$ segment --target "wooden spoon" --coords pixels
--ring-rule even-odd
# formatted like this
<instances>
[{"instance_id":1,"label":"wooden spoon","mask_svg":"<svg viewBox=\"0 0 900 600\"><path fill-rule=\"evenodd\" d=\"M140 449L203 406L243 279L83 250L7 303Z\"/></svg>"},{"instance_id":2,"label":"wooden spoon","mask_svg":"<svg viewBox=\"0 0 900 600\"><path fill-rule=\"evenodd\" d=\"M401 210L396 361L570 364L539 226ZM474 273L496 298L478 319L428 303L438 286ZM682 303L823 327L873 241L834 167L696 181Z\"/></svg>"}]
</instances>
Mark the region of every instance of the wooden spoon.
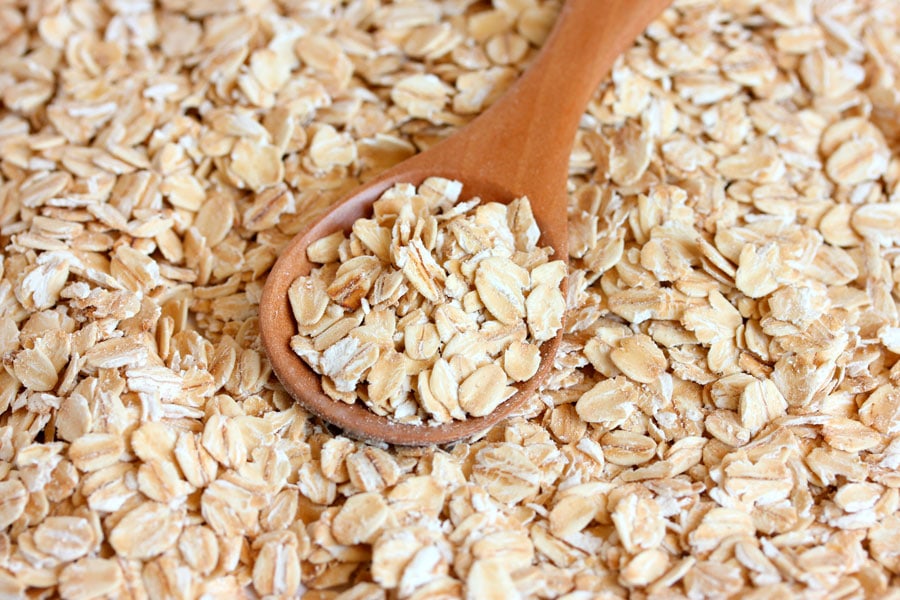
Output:
<instances>
[{"instance_id":1,"label":"wooden spoon","mask_svg":"<svg viewBox=\"0 0 900 600\"><path fill-rule=\"evenodd\" d=\"M527 194L542 234L540 245L554 248L554 259L567 260L567 180L570 153L584 108L618 56L672 0L568 0L561 10L556 25L532 65L503 97L465 128L430 149L394 167L349 195L287 246L269 274L260 303L260 332L274 372L288 392L306 409L355 437L404 445L446 444L481 433L519 408L549 373L563 333L541 345L541 365L533 378L517 386L519 391L488 416L434 426L401 424L373 413L360 402L351 405L328 398L322 390L319 378L290 348L289 342L296 329L288 299L288 290L295 277L308 274L313 266L306 258L307 245L338 230L349 231L354 221L371 215L371 204L395 182L417 184L434 175L463 182L462 200L477 196L486 201L507 202Z\"/></svg>"}]
</instances>

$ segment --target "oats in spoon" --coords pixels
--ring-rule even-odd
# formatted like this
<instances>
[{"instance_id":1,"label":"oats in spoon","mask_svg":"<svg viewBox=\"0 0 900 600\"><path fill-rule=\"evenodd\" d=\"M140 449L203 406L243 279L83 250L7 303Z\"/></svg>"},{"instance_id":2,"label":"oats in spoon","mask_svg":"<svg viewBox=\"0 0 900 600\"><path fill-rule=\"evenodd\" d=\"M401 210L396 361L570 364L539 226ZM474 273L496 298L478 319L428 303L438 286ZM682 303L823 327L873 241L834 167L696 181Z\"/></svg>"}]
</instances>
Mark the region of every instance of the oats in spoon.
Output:
<instances>
[{"instance_id":1,"label":"oats in spoon","mask_svg":"<svg viewBox=\"0 0 900 600\"><path fill-rule=\"evenodd\" d=\"M474 198L458 203L463 184L442 178L430 178L418 187L399 183L388 190L373 204L373 217L356 221L349 236L339 232L312 243L307 250L309 261L322 265L293 281L288 294L298 329L291 342L293 351L321 376L324 392L336 400L354 404L359 399L375 413L400 422L437 424L487 415L516 392L512 384L532 378L540 362L539 344L554 337L562 325L566 302L559 287L567 272L564 261L549 261L553 249L538 247L540 233L527 198L519 198L506 205Z\"/></svg>"}]
</instances>

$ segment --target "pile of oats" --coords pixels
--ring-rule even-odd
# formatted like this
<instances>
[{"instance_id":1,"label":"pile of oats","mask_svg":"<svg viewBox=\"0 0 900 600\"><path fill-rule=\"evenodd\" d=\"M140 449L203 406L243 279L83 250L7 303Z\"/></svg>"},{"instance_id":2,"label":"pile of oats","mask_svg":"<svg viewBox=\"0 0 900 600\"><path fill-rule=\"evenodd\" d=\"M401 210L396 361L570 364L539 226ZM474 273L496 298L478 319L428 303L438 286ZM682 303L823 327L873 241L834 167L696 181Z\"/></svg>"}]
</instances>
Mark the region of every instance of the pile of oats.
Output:
<instances>
[{"instance_id":1,"label":"pile of oats","mask_svg":"<svg viewBox=\"0 0 900 600\"><path fill-rule=\"evenodd\" d=\"M478 439L446 448L402 449L352 442L300 411L275 381L259 344L257 303L267 271L289 239L346 191L458 129L498 98L532 58L554 22L558 0L284 0L8 1L0 4L0 245L0 596L116 598L296 596L309 600L473 598L770 597L896 597L900 584L900 6L895 0L678 0L618 62L588 108L570 161L570 269L565 339L546 387L517 416Z\"/></svg>"},{"instance_id":2,"label":"pile of oats","mask_svg":"<svg viewBox=\"0 0 900 600\"><path fill-rule=\"evenodd\" d=\"M559 287L567 272L564 261L549 261L553 248L537 246L541 234L527 197L514 199L507 205L473 198L460 202L463 183L433 176L418 186L396 183L372 205L372 216L355 221L349 236L340 231L316 241L307 247L307 259L320 266L294 280L287 293L299 333L291 338L291 349L321 377L323 389L331 398L351 404L360 400L376 414L409 424L438 424L487 415L517 391L511 384L528 380L536 373L541 360L539 344L558 335L567 304Z\"/></svg>"}]
</instances>

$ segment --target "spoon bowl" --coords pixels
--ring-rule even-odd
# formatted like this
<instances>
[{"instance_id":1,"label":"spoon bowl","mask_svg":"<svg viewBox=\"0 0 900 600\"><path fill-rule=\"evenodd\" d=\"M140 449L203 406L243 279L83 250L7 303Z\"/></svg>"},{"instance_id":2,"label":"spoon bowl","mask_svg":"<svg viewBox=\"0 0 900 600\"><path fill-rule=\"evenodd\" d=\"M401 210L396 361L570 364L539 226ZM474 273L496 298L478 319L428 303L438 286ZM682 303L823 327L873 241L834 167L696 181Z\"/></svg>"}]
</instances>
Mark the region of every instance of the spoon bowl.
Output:
<instances>
[{"instance_id":1,"label":"spoon bowl","mask_svg":"<svg viewBox=\"0 0 900 600\"><path fill-rule=\"evenodd\" d=\"M301 235L297 236L283 252L268 277L261 302L268 310L261 313L260 325L264 344L274 371L286 390L312 413L342 429L353 437L402 445L420 445L443 444L474 436L514 413L535 391L551 368L563 332L540 345L541 361L537 373L531 379L515 385L517 392L487 416L452 421L435 426L404 424L376 414L361 403L347 404L328 397L322 390L318 375L290 349L290 340L296 329L288 299L288 289L297 276L306 275L316 266L307 259L306 251L308 244L337 231L348 231L357 219L371 216L371 205L385 191L397 182L410 183L417 186L430 176L461 180L463 174L435 169L401 170L359 189L335 210L329 212ZM468 177L463 183L463 198L479 197L486 202L508 203L517 197L491 181L474 181ZM556 239L536 215L536 219L543 232L539 245L562 248L565 240ZM557 250L553 258L559 258Z\"/></svg>"},{"instance_id":2,"label":"spoon bowl","mask_svg":"<svg viewBox=\"0 0 900 600\"><path fill-rule=\"evenodd\" d=\"M274 372L290 395L307 410L358 438L401 445L426 445L450 443L480 434L518 410L548 376L564 330L540 345L540 365L534 377L515 386L518 391L487 416L456 420L436 426L404 424L376 414L359 402L350 405L330 398L323 392L319 377L290 349L290 340L296 329L288 298L288 289L297 276L308 275L313 267L305 255L308 244L337 231L348 232L356 220L371 216L372 204L395 183L419 184L432 175L462 182L461 201L478 196L485 202L507 203L527 195L542 236L538 245L554 249L550 260L567 260L567 184L569 153L584 109L599 82L622 51L671 0L567 0L557 20L557 24L529 69L504 96L465 128L426 151L399 164L344 198L284 249L269 274L260 303L260 335Z\"/></svg>"}]
</instances>

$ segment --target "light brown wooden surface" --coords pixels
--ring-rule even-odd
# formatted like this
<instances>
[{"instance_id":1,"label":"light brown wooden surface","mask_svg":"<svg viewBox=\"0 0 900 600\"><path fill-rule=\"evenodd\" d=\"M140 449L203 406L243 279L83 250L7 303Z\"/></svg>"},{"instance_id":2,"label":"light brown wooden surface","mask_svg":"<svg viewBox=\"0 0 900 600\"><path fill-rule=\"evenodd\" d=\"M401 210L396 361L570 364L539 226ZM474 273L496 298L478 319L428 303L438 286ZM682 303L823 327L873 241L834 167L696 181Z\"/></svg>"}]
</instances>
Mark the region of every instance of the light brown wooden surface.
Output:
<instances>
[{"instance_id":1,"label":"light brown wooden surface","mask_svg":"<svg viewBox=\"0 0 900 600\"><path fill-rule=\"evenodd\" d=\"M288 287L297 276L308 274L312 266L306 259L307 244L340 229L348 231L356 219L369 216L370 206L389 186L399 182L418 184L431 175L463 181L463 199L478 196L487 201L507 202L527 194L542 232L541 245L554 247L554 259L567 259L567 181L569 157L577 127L588 100L617 57L672 0L569 0L563 7L555 27L535 62L500 100L460 132L431 149L397 165L345 199L286 247L269 274L260 304L260 327L263 343L275 373L288 392L306 409L357 437L405 445L445 444L480 433L516 410L548 374L563 333L541 345L541 364L534 378L517 386L518 392L487 417L456 421L434 427L399 424L373 413L361 403L350 405L330 399L322 391L318 376L291 351L289 342L296 329L288 301Z\"/></svg>"}]
</instances>

